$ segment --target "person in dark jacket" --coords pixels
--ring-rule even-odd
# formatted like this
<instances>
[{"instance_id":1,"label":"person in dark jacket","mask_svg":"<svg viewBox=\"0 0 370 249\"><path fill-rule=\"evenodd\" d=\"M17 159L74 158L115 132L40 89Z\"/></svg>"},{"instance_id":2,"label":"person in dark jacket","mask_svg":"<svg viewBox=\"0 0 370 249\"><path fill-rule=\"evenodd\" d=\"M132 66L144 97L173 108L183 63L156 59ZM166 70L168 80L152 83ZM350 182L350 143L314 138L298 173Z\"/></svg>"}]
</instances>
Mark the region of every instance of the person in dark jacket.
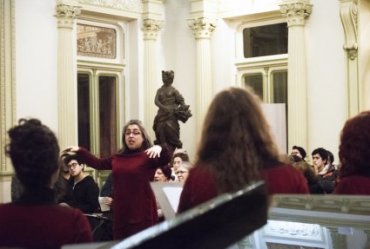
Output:
<instances>
[{"instance_id":1,"label":"person in dark jacket","mask_svg":"<svg viewBox=\"0 0 370 249\"><path fill-rule=\"evenodd\" d=\"M91 176L84 171L85 166L80 158L76 155L68 155L63 158L64 163L68 166L71 177L68 181L69 185L72 189L72 199L60 204L66 204L69 206L80 209L84 213L92 213L100 211L98 198L99 196L99 187Z\"/></svg>"}]
</instances>

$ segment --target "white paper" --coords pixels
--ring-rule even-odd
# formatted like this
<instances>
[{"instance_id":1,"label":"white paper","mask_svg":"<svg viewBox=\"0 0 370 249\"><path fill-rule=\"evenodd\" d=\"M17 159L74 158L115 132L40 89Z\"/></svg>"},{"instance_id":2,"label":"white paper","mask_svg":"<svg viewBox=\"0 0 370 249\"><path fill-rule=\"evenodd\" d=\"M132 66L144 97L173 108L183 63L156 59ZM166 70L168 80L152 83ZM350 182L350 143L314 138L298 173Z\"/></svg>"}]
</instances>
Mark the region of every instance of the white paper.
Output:
<instances>
[{"instance_id":1,"label":"white paper","mask_svg":"<svg viewBox=\"0 0 370 249\"><path fill-rule=\"evenodd\" d=\"M101 197L97 198L99 199L100 208L102 212L110 211L110 206L105 204L104 202L104 198L106 197Z\"/></svg>"},{"instance_id":2,"label":"white paper","mask_svg":"<svg viewBox=\"0 0 370 249\"><path fill-rule=\"evenodd\" d=\"M166 219L171 219L175 217L177 210L181 193L182 192L183 184L181 183L173 183L151 182L151 186L157 200L165 218Z\"/></svg>"}]
</instances>

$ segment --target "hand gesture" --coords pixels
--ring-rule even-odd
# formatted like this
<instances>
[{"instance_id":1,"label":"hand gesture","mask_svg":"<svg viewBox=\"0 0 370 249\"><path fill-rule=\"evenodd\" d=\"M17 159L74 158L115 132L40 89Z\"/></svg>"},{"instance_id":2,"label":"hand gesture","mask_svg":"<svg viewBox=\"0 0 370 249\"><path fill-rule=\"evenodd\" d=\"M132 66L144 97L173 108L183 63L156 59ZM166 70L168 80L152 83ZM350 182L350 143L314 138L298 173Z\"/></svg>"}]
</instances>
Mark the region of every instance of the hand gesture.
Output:
<instances>
[{"instance_id":1,"label":"hand gesture","mask_svg":"<svg viewBox=\"0 0 370 249\"><path fill-rule=\"evenodd\" d=\"M67 147L67 148L63 150L61 155L62 157L70 155L75 155L76 153L79 149L79 147L77 146L71 146Z\"/></svg>"},{"instance_id":2,"label":"hand gesture","mask_svg":"<svg viewBox=\"0 0 370 249\"><path fill-rule=\"evenodd\" d=\"M160 157L160 154L162 150L162 147L158 145L155 145L150 148L146 150L146 154L150 157L148 158L153 158Z\"/></svg>"}]
</instances>

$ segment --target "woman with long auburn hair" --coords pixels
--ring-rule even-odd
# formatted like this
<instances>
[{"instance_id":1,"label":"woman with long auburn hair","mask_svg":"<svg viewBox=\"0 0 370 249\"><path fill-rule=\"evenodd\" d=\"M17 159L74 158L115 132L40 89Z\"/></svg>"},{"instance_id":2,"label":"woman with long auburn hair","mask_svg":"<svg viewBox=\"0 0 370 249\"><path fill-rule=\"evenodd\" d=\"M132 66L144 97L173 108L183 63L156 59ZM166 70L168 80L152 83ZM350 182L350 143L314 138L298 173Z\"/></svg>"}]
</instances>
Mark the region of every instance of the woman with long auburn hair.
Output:
<instances>
[{"instance_id":1,"label":"woman with long auburn hair","mask_svg":"<svg viewBox=\"0 0 370 249\"><path fill-rule=\"evenodd\" d=\"M222 193L236 191L260 179L265 179L268 194L281 193L308 193L308 187L303 175L291 166L281 162L278 150L271 135L269 126L262 112L259 98L251 91L241 88L231 87L217 94L210 105L205 119L199 148L197 161L194 168L190 172L189 176L182 192L178 212L184 211L210 199Z\"/></svg>"},{"instance_id":2,"label":"woman with long auburn hair","mask_svg":"<svg viewBox=\"0 0 370 249\"><path fill-rule=\"evenodd\" d=\"M339 156L341 165L339 171L339 182L335 188L334 193L341 194L370 195L370 120L370 111L364 111L347 121L344 126L341 133L339 151Z\"/></svg>"}]
</instances>

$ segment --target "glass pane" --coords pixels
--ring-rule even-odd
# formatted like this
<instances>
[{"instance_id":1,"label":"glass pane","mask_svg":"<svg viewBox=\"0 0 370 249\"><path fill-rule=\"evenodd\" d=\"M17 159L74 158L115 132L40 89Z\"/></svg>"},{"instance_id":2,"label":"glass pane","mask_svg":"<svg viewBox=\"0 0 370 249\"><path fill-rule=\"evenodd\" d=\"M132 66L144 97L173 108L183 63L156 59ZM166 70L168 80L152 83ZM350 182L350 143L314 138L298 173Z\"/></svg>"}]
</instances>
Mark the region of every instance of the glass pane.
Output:
<instances>
[{"instance_id":1,"label":"glass pane","mask_svg":"<svg viewBox=\"0 0 370 249\"><path fill-rule=\"evenodd\" d=\"M247 86L251 87L258 96L263 100L263 81L262 74L258 73L256 74L250 74L244 75L244 84Z\"/></svg>"},{"instance_id":2,"label":"glass pane","mask_svg":"<svg viewBox=\"0 0 370 249\"><path fill-rule=\"evenodd\" d=\"M288 49L288 29L286 23L282 23L278 24L270 25L248 28L243 30L244 52L244 57L247 58L262 56L271 55L282 54L286 54Z\"/></svg>"},{"instance_id":3,"label":"glass pane","mask_svg":"<svg viewBox=\"0 0 370 249\"><path fill-rule=\"evenodd\" d=\"M272 71L272 75L273 95L272 93L273 98L272 102L275 103L283 103L287 104L288 99L287 92L287 71L274 71L273 73Z\"/></svg>"},{"instance_id":4,"label":"glass pane","mask_svg":"<svg viewBox=\"0 0 370 249\"><path fill-rule=\"evenodd\" d=\"M90 133L90 105L89 96L90 78L88 74L84 74L78 73L78 82L77 86L78 96L77 101L78 99L78 142L79 146L85 147L89 150L91 149L90 144L91 146Z\"/></svg>"},{"instance_id":5,"label":"glass pane","mask_svg":"<svg viewBox=\"0 0 370 249\"><path fill-rule=\"evenodd\" d=\"M107 157L117 152L117 122L116 99L116 78L111 76L99 76L99 108L100 112L99 116L100 126L100 156Z\"/></svg>"}]
</instances>

